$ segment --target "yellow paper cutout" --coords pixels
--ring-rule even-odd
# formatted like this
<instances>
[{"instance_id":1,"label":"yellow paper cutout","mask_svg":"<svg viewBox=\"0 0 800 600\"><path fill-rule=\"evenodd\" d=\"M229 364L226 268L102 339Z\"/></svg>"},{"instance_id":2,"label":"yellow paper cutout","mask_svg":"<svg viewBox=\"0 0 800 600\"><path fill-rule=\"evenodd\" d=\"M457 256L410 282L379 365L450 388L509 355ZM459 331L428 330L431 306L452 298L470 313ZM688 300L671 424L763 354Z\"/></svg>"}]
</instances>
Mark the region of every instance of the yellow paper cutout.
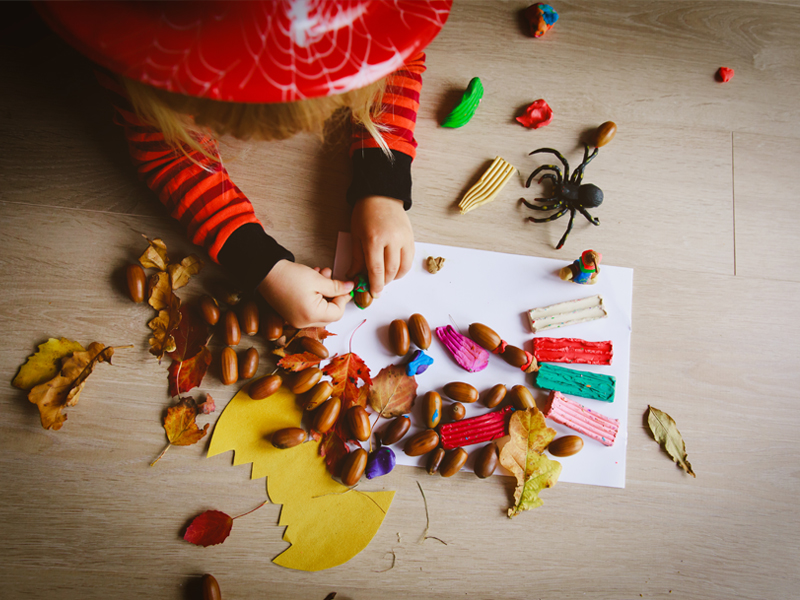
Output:
<instances>
[{"instance_id":1,"label":"yellow paper cutout","mask_svg":"<svg viewBox=\"0 0 800 600\"><path fill-rule=\"evenodd\" d=\"M252 463L251 479L267 476L267 493L272 502L283 505L278 525L287 527L282 538L292 545L272 561L288 568L309 571L323 570L345 563L366 547L377 532L393 499L394 492L361 492L352 490L332 479L318 453L318 443L311 441L287 450L276 449L269 441L273 432L283 428L300 426L303 413L289 389L281 388L275 395L263 400L252 400L244 389L237 393L227 406L216 424L208 453L209 457L234 450L234 465Z\"/></svg>"}]
</instances>

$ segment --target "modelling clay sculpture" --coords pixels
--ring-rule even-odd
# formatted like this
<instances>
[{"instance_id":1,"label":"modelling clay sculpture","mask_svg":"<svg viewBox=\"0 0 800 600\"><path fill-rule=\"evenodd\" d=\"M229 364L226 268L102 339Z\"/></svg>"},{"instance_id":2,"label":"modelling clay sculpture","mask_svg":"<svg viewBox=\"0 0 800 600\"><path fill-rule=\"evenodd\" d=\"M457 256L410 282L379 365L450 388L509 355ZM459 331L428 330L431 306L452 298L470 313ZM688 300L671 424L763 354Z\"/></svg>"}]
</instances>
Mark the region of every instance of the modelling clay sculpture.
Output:
<instances>
[{"instance_id":1,"label":"modelling clay sculpture","mask_svg":"<svg viewBox=\"0 0 800 600\"><path fill-rule=\"evenodd\" d=\"M538 371L536 377L536 385L542 389L555 390L568 394L608 402L614 402L616 377L608 375L568 368L543 362Z\"/></svg>"},{"instance_id":2,"label":"modelling clay sculpture","mask_svg":"<svg viewBox=\"0 0 800 600\"><path fill-rule=\"evenodd\" d=\"M725 83L729 81L733 78L734 74L734 70L730 68L724 67L720 67L716 74L716 80L722 83Z\"/></svg>"},{"instance_id":3,"label":"modelling clay sculpture","mask_svg":"<svg viewBox=\"0 0 800 600\"><path fill-rule=\"evenodd\" d=\"M562 268L559 273L560 278L565 281L572 281L578 284L586 284L591 285L596 283L600 270L599 264L602 257L601 254L592 250L587 250L582 253L580 258L575 260L572 264Z\"/></svg>"},{"instance_id":4,"label":"modelling clay sculpture","mask_svg":"<svg viewBox=\"0 0 800 600\"><path fill-rule=\"evenodd\" d=\"M426 269L429 273L434 274L443 268L446 259L442 257L437 257L427 256L425 263Z\"/></svg>"},{"instance_id":5,"label":"modelling clay sculpture","mask_svg":"<svg viewBox=\"0 0 800 600\"><path fill-rule=\"evenodd\" d=\"M575 363L602 365L610 365L613 357L613 345L611 341L592 342L575 338L560 338L541 337L533 339L533 355L538 362Z\"/></svg>"},{"instance_id":6,"label":"modelling clay sculpture","mask_svg":"<svg viewBox=\"0 0 800 600\"><path fill-rule=\"evenodd\" d=\"M498 156L494 160L487 171L481 176L477 183L472 186L464 196L458 205L461 213L463 215L477 207L490 202L494 200L516 170L517 169L502 158Z\"/></svg>"},{"instance_id":7,"label":"modelling clay sculpture","mask_svg":"<svg viewBox=\"0 0 800 600\"><path fill-rule=\"evenodd\" d=\"M365 474L367 479L372 479L379 476L385 475L392 471L396 463L396 457L392 449L386 446L382 446L369 454L368 461L366 467Z\"/></svg>"},{"instance_id":8,"label":"modelling clay sculpture","mask_svg":"<svg viewBox=\"0 0 800 600\"><path fill-rule=\"evenodd\" d=\"M369 290L369 282L363 274L356 275L355 282L354 280L355 285L354 289L350 292L350 296L353 297L355 305L360 309L365 309L371 304L373 299Z\"/></svg>"},{"instance_id":9,"label":"modelling clay sculpture","mask_svg":"<svg viewBox=\"0 0 800 600\"><path fill-rule=\"evenodd\" d=\"M469 327L469 333L471 338L480 345L494 354L499 355L511 365L520 369L527 373L533 372L538 369L537 363L532 354L520 348L510 345L504 340L493 330L487 326L480 323L472 323Z\"/></svg>"},{"instance_id":10,"label":"modelling clay sculpture","mask_svg":"<svg viewBox=\"0 0 800 600\"><path fill-rule=\"evenodd\" d=\"M565 397L558 391L551 392L542 411L546 417L575 430L607 446L613 446L619 428L619 421L608 417L585 407L580 404Z\"/></svg>"},{"instance_id":11,"label":"modelling clay sculpture","mask_svg":"<svg viewBox=\"0 0 800 600\"><path fill-rule=\"evenodd\" d=\"M489 441L499 438L507 434L507 421L506 416L515 410L512 406L507 406L499 410L487 413L483 415L441 425L440 430L440 438L442 447L446 450Z\"/></svg>"},{"instance_id":12,"label":"modelling clay sculpture","mask_svg":"<svg viewBox=\"0 0 800 600\"><path fill-rule=\"evenodd\" d=\"M596 295L589 297L560 303L544 307L528 310L529 323L533 334L547 329L561 327L572 324L581 323L597 319L608 317L602 296Z\"/></svg>"},{"instance_id":13,"label":"modelling clay sculpture","mask_svg":"<svg viewBox=\"0 0 800 600\"><path fill-rule=\"evenodd\" d=\"M452 326L448 325L449 326L436 328L436 334L461 367L470 372L477 372L485 369L488 364L489 358L489 352L467 337L457 332Z\"/></svg>"},{"instance_id":14,"label":"modelling clay sculpture","mask_svg":"<svg viewBox=\"0 0 800 600\"><path fill-rule=\"evenodd\" d=\"M459 102L450 113L442 124L442 127L451 128L458 128L467 124L474 115L480 101L483 96L484 89L481 81L477 76L470 81L464 94Z\"/></svg>"},{"instance_id":15,"label":"modelling clay sculpture","mask_svg":"<svg viewBox=\"0 0 800 600\"><path fill-rule=\"evenodd\" d=\"M409 377L424 373L428 368L434 362L433 358L429 356L421 350L416 350L412 356L411 361L406 366L406 373Z\"/></svg>"},{"instance_id":16,"label":"modelling clay sculpture","mask_svg":"<svg viewBox=\"0 0 800 600\"><path fill-rule=\"evenodd\" d=\"M553 118L553 112L551 108L544 99L539 99L527 106L523 114L515 119L524 126L531 129L537 129L550 124Z\"/></svg>"},{"instance_id":17,"label":"modelling clay sculpture","mask_svg":"<svg viewBox=\"0 0 800 600\"><path fill-rule=\"evenodd\" d=\"M529 25L530 29L530 36L537 38L541 37L554 26L559 17L558 13L549 5L542 3L537 3L524 10L523 14Z\"/></svg>"}]
</instances>

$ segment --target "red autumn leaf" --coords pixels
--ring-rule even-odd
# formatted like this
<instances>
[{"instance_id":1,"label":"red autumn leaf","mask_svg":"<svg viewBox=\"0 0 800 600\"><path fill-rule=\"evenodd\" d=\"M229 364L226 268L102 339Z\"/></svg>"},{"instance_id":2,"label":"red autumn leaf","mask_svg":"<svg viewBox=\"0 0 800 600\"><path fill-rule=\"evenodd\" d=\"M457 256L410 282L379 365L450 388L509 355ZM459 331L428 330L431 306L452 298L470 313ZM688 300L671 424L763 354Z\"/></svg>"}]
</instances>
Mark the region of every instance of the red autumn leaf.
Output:
<instances>
[{"instance_id":1,"label":"red autumn leaf","mask_svg":"<svg viewBox=\"0 0 800 600\"><path fill-rule=\"evenodd\" d=\"M299 330L296 335L296 338L307 337L313 338L318 341L323 341L328 337L337 335L328 331L323 327L308 327Z\"/></svg>"},{"instance_id":2,"label":"red autumn leaf","mask_svg":"<svg viewBox=\"0 0 800 600\"><path fill-rule=\"evenodd\" d=\"M309 367L318 365L322 359L318 356L309 352L303 352L303 353L287 355L277 362L277 366L288 371L292 371L294 372L301 371Z\"/></svg>"},{"instance_id":3,"label":"red autumn leaf","mask_svg":"<svg viewBox=\"0 0 800 600\"><path fill-rule=\"evenodd\" d=\"M348 453L348 430L345 418L341 415L335 426L323 435L319 445L319 455L324 458L328 470L333 476L338 477L341 471L341 461Z\"/></svg>"},{"instance_id":4,"label":"red autumn leaf","mask_svg":"<svg viewBox=\"0 0 800 600\"><path fill-rule=\"evenodd\" d=\"M209 510L195 517L187 529L184 535L185 540L196 545L200 545L206 547L222 543L229 535L231 531L233 522L233 518L225 513L215 510Z\"/></svg>"},{"instance_id":5,"label":"red autumn leaf","mask_svg":"<svg viewBox=\"0 0 800 600\"><path fill-rule=\"evenodd\" d=\"M173 332L175 343L175 350L168 353L171 358L178 361L183 361L193 357L206 347L210 332L210 327L201 317L198 307L193 304L183 304L180 308L181 317L179 325Z\"/></svg>"},{"instance_id":6,"label":"red autumn leaf","mask_svg":"<svg viewBox=\"0 0 800 600\"><path fill-rule=\"evenodd\" d=\"M214 412L216 408L215 405L215 401L209 393L206 397L205 402L199 404L197 408L200 413L205 414L210 414Z\"/></svg>"},{"instance_id":7,"label":"red autumn leaf","mask_svg":"<svg viewBox=\"0 0 800 600\"><path fill-rule=\"evenodd\" d=\"M416 399L417 383L415 377L406 375L405 366L391 365L380 371L374 380L369 393L369 403L371 408L385 418L396 417L410 412Z\"/></svg>"},{"instance_id":8,"label":"red autumn leaf","mask_svg":"<svg viewBox=\"0 0 800 600\"><path fill-rule=\"evenodd\" d=\"M181 361L173 360L168 370L168 374L169 392L171 396L177 396L199 386L208 370L212 361L212 353L204 345L197 354L189 359Z\"/></svg>"},{"instance_id":9,"label":"red autumn leaf","mask_svg":"<svg viewBox=\"0 0 800 600\"><path fill-rule=\"evenodd\" d=\"M362 381L367 385L372 385L372 380L367 366L359 356L352 352L339 356L335 356L323 369L324 374L331 377L334 388L331 395L342 398L342 413L356 404L365 406L364 399L360 392L358 381Z\"/></svg>"}]
</instances>

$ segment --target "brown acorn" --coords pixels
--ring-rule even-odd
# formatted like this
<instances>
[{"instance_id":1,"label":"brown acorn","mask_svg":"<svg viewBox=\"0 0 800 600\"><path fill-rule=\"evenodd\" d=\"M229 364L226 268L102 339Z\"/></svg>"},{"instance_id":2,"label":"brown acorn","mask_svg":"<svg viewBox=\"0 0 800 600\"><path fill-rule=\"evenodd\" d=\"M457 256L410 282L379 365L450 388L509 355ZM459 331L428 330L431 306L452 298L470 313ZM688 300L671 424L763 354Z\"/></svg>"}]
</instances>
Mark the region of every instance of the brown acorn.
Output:
<instances>
[{"instance_id":1,"label":"brown acorn","mask_svg":"<svg viewBox=\"0 0 800 600\"><path fill-rule=\"evenodd\" d=\"M238 362L236 352L230 347L228 346L223 349L221 355L221 376L222 382L226 385L234 384L238 379Z\"/></svg>"},{"instance_id":2,"label":"brown acorn","mask_svg":"<svg viewBox=\"0 0 800 600\"><path fill-rule=\"evenodd\" d=\"M281 386L283 382L280 374L273 374L261 378L252 383L248 389L248 393L251 398L257 400L264 399L274 394Z\"/></svg>"},{"instance_id":3,"label":"brown acorn","mask_svg":"<svg viewBox=\"0 0 800 600\"><path fill-rule=\"evenodd\" d=\"M493 330L487 326L480 323L473 323L469 325L469 337L486 350L493 351L499 346L500 346L502 341L499 335Z\"/></svg>"},{"instance_id":4,"label":"brown acorn","mask_svg":"<svg viewBox=\"0 0 800 600\"><path fill-rule=\"evenodd\" d=\"M404 320L400 319L394 319L389 326L389 341L391 350L398 356L404 356L408 353L410 345L410 337L408 328Z\"/></svg>"},{"instance_id":5,"label":"brown acorn","mask_svg":"<svg viewBox=\"0 0 800 600\"><path fill-rule=\"evenodd\" d=\"M314 417L314 423L313 428L320 433L325 433L331 429L338 419L341 407L341 400L337 397L332 397L320 406L316 411Z\"/></svg>"},{"instance_id":6,"label":"brown acorn","mask_svg":"<svg viewBox=\"0 0 800 600\"><path fill-rule=\"evenodd\" d=\"M304 405L305 410L314 410L324 402L330 398L333 390L333 386L331 382L326 380L318 382L309 392L308 397Z\"/></svg>"},{"instance_id":7,"label":"brown acorn","mask_svg":"<svg viewBox=\"0 0 800 600\"><path fill-rule=\"evenodd\" d=\"M286 449L294 447L303 443L306 439L307 435L306 431L301 428L295 427L280 429L272 434L271 441L274 447L281 449Z\"/></svg>"},{"instance_id":8,"label":"brown acorn","mask_svg":"<svg viewBox=\"0 0 800 600\"><path fill-rule=\"evenodd\" d=\"M560 437L550 442L547 449L553 456L560 457L566 457L571 456L580 452L584 445L584 441L580 436L574 435L570 435Z\"/></svg>"},{"instance_id":9,"label":"brown acorn","mask_svg":"<svg viewBox=\"0 0 800 600\"><path fill-rule=\"evenodd\" d=\"M456 448L446 453L440 465L439 470L442 477L450 477L459 472L468 459L468 453L462 448Z\"/></svg>"},{"instance_id":10,"label":"brown acorn","mask_svg":"<svg viewBox=\"0 0 800 600\"><path fill-rule=\"evenodd\" d=\"M515 385L511 391L511 397L514 407L520 410L525 410L531 408L535 408L536 406L535 400L529 389L522 385Z\"/></svg>"},{"instance_id":11,"label":"brown acorn","mask_svg":"<svg viewBox=\"0 0 800 600\"><path fill-rule=\"evenodd\" d=\"M238 318L236 314L233 310L228 310L225 315L225 341L230 346L234 346L238 345L241 339L241 331Z\"/></svg>"},{"instance_id":12,"label":"brown acorn","mask_svg":"<svg viewBox=\"0 0 800 600\"><path fill-rule=\"evenodd\" d=\"M255 301L251 299L243 303L243 305L240 309L241 323L241 327L245 334L252 336L258 332L259 328L259 313L257 305Z\"/></svg>"},{"instance_id":13,"label":"brown acorn","mask_svg":"<svg viewBox=\"0 0 800 600\"><path fill-rule=\"evenodd\" d=\"M603 146L610 142L614 137L618 128L615 123L611 121L607 121L599 126L596 131L593 138L592 145L598 148Z\"/></svg>"},{"instance_id":14,"label":"brown acorn","mask_svg":"<svg viewBox=\"0 0 800 600\"><path fill-rule=\"evenodd\" d=\"M442 413L442 398L436 391L430 391L424 395L422 402L423 402L423 416L426 427L432 429L438 425L441 419Z\"/></svg>"},{"instance_id":15,"label":"brown acorn","mask_svg":"<svg viewBox=\"0 0 800 600\"><path fill-rule=\"evenodd\" d=\"M239 377L242 379L248 379L254 376L258 368L259 362L259 355L256 348L251 347L239 355Z\"/></svg>"},{"instance_id":16,"label":"brown acorn","mask_svg":"<svg viewBox=\"0 0 800 600\"><path fill-rule=\"evenodd\" d=\"M463 404L459 402L454 402L450 407L450 414L453 421L459 421L463 419L466 414L466 410Z\"/></svg>"},{"instance_id":17,"label":"brown acorn","mask_svg":"<svg viewBox=\"0 0 800 600\"><path fill-rule=\"evenodd\" d=\"M483 401L487 408L494 408L500 404L506 396L507 390L506 386L502 384L496 384L486 394Z\"/></svg>"},{"instance_id":18,"label":"brown acorn","mask_svg":"<svg viewBox=\"0 0 800 600\"><path fill-rule=\"evenodd\" d=\"M461 382L452 382L445 385L443 389L444 393L450 398L456 401L464 403L473 403L477 401L479 397L479 393L475 387L467 383Z\"/></svg>"},{"instance_id":19,"label":"brown acorn","mask_svg":"<svg viewBox=\"0 0 800 600\"><path fill-rule=\"evenodd\" d=\"M430 453L429 459L427 465L427 471L429 475L433 475L437 473L440 465L445 455L445 451L442 447L437 447L434 451Z\"/></svg>"},{"instance_id":20,"label":"brown acorn","mask_svg":"<svg viewBox=\"0 0 800 600\"><path fill-rule=\"evenodd\" d=\"M300 394L308 391L314 387L322 378L322 371L316 367L309 367L297 373L294 378L291 388L292 392L296 394Z\"/></svg>"},{"instance_id":21,"label":"brown acorn","mask_svg":"<svg viewBox=\"0 0 800 600\"><path fill-rule=\"evenodd\" d=\"M355 405L348 409L346 416L349 428L354 438L360 441L368 441L371 431L371 426L368 413L364 408L359 405Z\"/></svg>"},{"instance_id":22,"label":"brown acorn","mask_svg":"<svg viewBox=\"0 0 800 600\"><path fill-rule=\"evenodd\" d=\"M385 429L381 437L381 440L384 445L391 445L401 440L408 431L411 423L409 416L402 415L395 418Z\"/></svg>"},{"instance_id":23,"label":"brown acorn","mask_svg":"<svg viewBox=\"0 0 800 600\"><path fill-rule=\"evenodd\" d=\"M373 298L369 291L355 291L353 298L355 303L359 308L364 309L371 305Z\"/></svg>"},{"instance_id":24,"label":"brown acorn","mask_svg":"<svg viewBox=\"0 0 800 600\"><path fill-rule=\"evenodd\" d=\"M367 462L368 456L367 452L362 447L348 453L344 458L342 462L341 479L343 484L349 487L354 485L359 481L365 470Z\"/></svg>"},{"instance_id":25,"label":"brown acorn","mask_svg":"<svg viewBox=\"0 0 800 600\"><path fill-rule=\"evenodd\" d=\"M305 336L300 339L300 343L304 350L313 354L324 360L329 357L329 352L321 341L315 339L307 336Z\"/></svg>"},{"instance_id":26,"label":"brown acorn","mask_svg":"<svg viewBox=\"0 0 800 600\"><path fill-rule=\"evenodd\" d=\"M404 447L404 452L409 456L420 456L429 452L438 446L439 442L439 437L437 432L431 429L427 429L417 433L408 439Z\"/></svg>"},{"instance_id":27,"label":"brown acorn","mask_svg":"<svg viewBox=\"0 0 800 600\"><path fill-rule=\"evenodd\" d=\"M218 323L220 316L220 310L218 302L211 295L203 295L199 302L200 311L205 322L212 326Z\"/></svg>"},{"instance_id":28,"label":"brown acorn","mask_svg":"<svg viewBox=\"0 0 800 600\"><path fill-rule=\"evenodd\" d=\"M474 473L480 478L484 479L490 477L497 468L499 460L497 445L493 442L478 450L474 466Z\"/></svg>"},{"instance_id":29,"label":"brown acorn","mask_svg":"<svg viewBox=\"0 0 800 600\"><path fill-rule=\"evenodd\" d=\"M261 321L261 328L263 336L269 341L274 341L279 339L283 334L283 328L284 322L283 318L272 310L265 311L264 317Z\"/></svg>"},{"instance_id":30,"label":"brown acorn","mask_svg":"<svg viewBox=\"0 0 800 600\"><path fill-rule=\"evenodd\" d=\"M523 350L515 346L507 345L501 356L509 365L520 368L526 365L530 360Z\"/></svg>"},{"instance_id":31,"label":"brown acorn","mask_svg":"<svg viewBox=\"0 0 800 600\"><path fill-rule=\"evenodd\" d=\"M432 339L431 329L427 321L423 315L415 313L408 320L408 328L411 340L416 346L423 350L426 350L430 347Z\"/></svg>"},{"instance_id":32,"label":"brown acorn","mask_svg":"<svg viewBox=\"0 0 800 600\"><path fill-rule=\"evenodd\" d=\"M126 277L129 295L132 300L136 303L144 302L146 289L146 276L143 268L137 264L129 264L126 269Z\"/></svg>"}]
</instances>

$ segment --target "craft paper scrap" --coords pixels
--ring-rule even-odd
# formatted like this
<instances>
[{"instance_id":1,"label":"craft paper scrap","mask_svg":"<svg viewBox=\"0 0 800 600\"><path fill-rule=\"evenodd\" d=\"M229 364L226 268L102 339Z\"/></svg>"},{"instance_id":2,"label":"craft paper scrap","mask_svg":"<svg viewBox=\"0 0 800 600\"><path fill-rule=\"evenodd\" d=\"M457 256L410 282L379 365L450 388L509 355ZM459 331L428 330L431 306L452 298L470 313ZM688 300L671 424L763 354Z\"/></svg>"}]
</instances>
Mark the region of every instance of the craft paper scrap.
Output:
<instances>
[{"instance_id":1,"label":"craft paper scrap","mask_svg":"<svg viewBox=\"0 0 800 600\"><path fill-rule=\"evenodd\" d=\"M374 373L391 364L404 365L410 358L395 355L389 345L388 326L395 319L409 319L414 312L423 315L433 330L450 325L465 335L471 323L482 323L500 333L508 344L533 351L527 313L533 306L546 306L585 298L586 288L560 279L558 273L565 263L560 260L417 242L415 259L410 270L404 277L389 284L381 295L364 311L348 305L341 320L328 326L328 330L338 335L326 339L326 347L332 355L347 352L351 335L361 325L352 337L352 347ZM611 365L581 365L582 370L613 376L616 380L614 403L601 403L594 400L607 416L619 421L619 431L613 448L588 442L580 453L564 459L560 481L622 488L625 484L633 275L632 269L604 265L602 278L593 287L593 292L601 295L609 316L605 318L571 325L566 331L571 338L613 341L614 359ZM412 411L409 436L421 430L424 423L421 396L430 390L441 391L448 382L462 381L474 386L482 396L500 382L510 390L514 385L526 385L539 403L546 399L548 393L535 387L534 376L508 364L500 355L490 355L487 367L479 372L467 372L456 363L442 342L435 336L426 352L435 362L423 373L416 375L419 396ZM344 277L351 258L349 234L340 234L334 269L334 277ZM405 438L392 446L399 464L425 468L427 457L408 457L403 451ZM444 257L447 261L444 269L432 276L425 268L425 259L430 256ZM491 411L479 401L465 405L467 418L483 415ZM547 424L561 435L575 435L574 431L549 419ZM464 446L471 455L486 443ZM389 423L382 419L374 428L380 433ZM552 338L563 330L552 329L546 334ZM471 458L462 469L470 471L474 462ZM443 397L444 408L448 408L452 400ZM509 475L499 469L494 476Z\"/></svg>"},{"instance_id":2,"label":"craft paper scrap","mask_svg":"<svg viewBox=\"0 0 800 600\"><path fill-rule=\"evenodd\" d=\"M332 479L318 453L318 442L310 441L286 450L276 449L269 441L273 432L286 427L300 427L303 412L290 391L284 387L266 400L252 400L245 387L235 395L218 419L209 448L208 457L234 450L234 465L252 463L251 479L267 476L267 493L273 503L282 504L279 526L286 526L283 539L292 545L273 560L276 564L297 570L316 571L330 568L347 562L367 546L380 527L392 501L395 492L363 492L352 490Z\"/></svg>"}]
</instances>

